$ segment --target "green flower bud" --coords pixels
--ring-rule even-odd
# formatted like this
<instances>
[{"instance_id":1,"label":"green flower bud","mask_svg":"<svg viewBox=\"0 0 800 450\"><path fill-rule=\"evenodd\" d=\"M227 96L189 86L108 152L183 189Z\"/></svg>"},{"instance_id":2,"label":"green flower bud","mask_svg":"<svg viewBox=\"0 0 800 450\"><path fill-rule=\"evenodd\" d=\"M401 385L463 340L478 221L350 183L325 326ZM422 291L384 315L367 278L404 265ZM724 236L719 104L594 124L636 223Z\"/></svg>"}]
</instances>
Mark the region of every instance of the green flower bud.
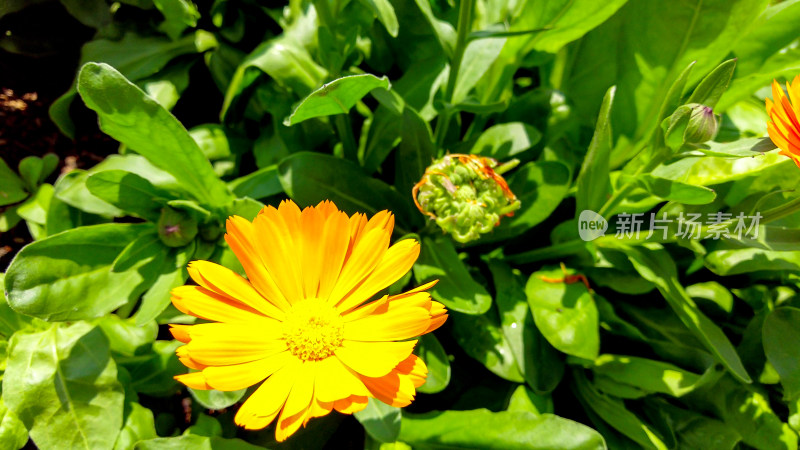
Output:
<instances>
[{"instance_id":1,"label":"green flower bud","mask_svg":"<svg viewBox=\"0 0 800 450\"><path fill-rule=\"evenodd\" d=\"M159 236L163 243L170 247L180 247L186 245L194 239L198 232L198 226L196 220L189 215L181 211L168 207L164 207L161 211L161 215L157 224Z\"/></svg>"},{"instance_id":2,"label":"green flower bud","mask_svg":"<svg viewBox=\"0 0 800 450\"><path fill-rule=\"evenodd\" d=\"M443 231L450 234L456 241L464 243L477 239L483 234L490 232L499 224L502 216L510 216L520 207L520 203L499 173L500 169L507 169L516 165L516 161L508 163L501 168L495 159L472 155L450 154L436 161L428 168L420 181L414 187L412 194L419 210L424 214L432 218Z\"/></svg>"},{"instance_id":3,"label":"green flower bud","mask_svg":"<svg viewBox=\"0 0 800 450\"><path fill-rule=\"evenodd\" d=\"M717 119L713 112L712 108L701 104L689 104L692 108L692 110L687 127L684 133L684 142L691 144L699 144L712 139L716 136L718 129L718 124Z\"/></svg>"}]
</instances>

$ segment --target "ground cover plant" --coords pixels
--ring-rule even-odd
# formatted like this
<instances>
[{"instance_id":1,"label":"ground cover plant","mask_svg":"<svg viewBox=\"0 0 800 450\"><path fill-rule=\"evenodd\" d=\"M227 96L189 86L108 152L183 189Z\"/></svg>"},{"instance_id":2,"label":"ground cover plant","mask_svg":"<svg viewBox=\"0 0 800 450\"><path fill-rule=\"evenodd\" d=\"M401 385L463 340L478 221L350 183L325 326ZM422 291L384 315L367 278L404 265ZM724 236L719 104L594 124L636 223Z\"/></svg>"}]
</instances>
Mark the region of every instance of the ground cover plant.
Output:
<instances>
[{"instance_id":1,"label":"ground cover plant","mask_svg":"<svg viewBox=\"0 0 800 450\"><path fill-rule=\"evenodd\" d=\"M10 1L0 4L3 56L49 58L72 39L81 53L49 69L70 83L49 103L49 117L32 117L37 96L2 92L2 118L0 174L0 231L16 240L3 240L5 302L0 302L0 448L85 449L431 448L568 449L600 448L796 449L800 427L800 196L800 53L797 30L800 1L521 0L301 0L270 4L253 0ZM42 122L59 130L40 148ZM54 29L22 26L45 15ZM23 68L3 63L4 72L23 74Z\"/></svg>"}]
</instances>

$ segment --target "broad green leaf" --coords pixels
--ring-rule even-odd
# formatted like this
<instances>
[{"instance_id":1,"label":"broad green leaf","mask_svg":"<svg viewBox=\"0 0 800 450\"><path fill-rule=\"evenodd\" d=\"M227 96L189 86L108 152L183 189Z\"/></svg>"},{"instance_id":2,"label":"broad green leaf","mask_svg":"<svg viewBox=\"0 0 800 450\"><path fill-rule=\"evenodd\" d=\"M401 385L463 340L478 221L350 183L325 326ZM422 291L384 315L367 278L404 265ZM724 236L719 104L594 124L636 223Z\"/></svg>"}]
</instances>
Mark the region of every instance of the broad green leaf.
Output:
<instances>
[{"instance_id":1,"label":"broad green leaf","mask_svg":"<svg viewBox=\"0 0 800 450\"><path fill-rule=\"evenodd\" d=\"M419 337L417 345L415 346L414 353L421 358L427 367L428 373L424 384L417 388L417 391L422 393L431 394L440 392L447 387L451 379L451 368L447 353L433 333L429 333Z\"/></svg>"},{"instance_id":2,"label":"broad green leaf","mask_svg":"<svg viewBox=\"0 0 800 450\"><path fill-rule=\"evenodd\" d=\"M247 390L243 389L235 391L221 391L210 389L212 390L197 390L188 388L189 393L191 394L193 399L197 401L202 407L213 410L219 410L227 408L235 404L244 397Z\"/></svg>"},{"instance_id":3,"label":"broad green leaf","mask_svg":"<svg viewBox=\"0 0 800 450\"><path fill-rule=\"evenodd\" d=\"M180 450L184 449L209 450L263 450L264 447L257 446L240 439L227 439L220 437L211 437L192 435L184 435L184 436L160 438L138 441L133 449L138 450Z\"/></svg>"},{"instance_id":4,"label":"broad green leaf","mask_svg":"<svg viewBox=\"0 0 800 450\"><path fill-rule=\"evenodd\" d=\"M379 78L370 74L361 74L342 77L325 84L304 98L293 111L284 121L284 125L290 126L312 118L348 113L353 106L372 90L377 88L390 89L390 84L387 77Z\"/></svg>"},{"instance_id":5,"label":"broad green leaf","mask_svg":"<svg viewBox=\"0 0 800 450\"><path fill-rule=\"evenodd\" d=\"M237 107L243 97L264 73L277 82L279 86L289 89L299 96L306 96L319 86L327 74L326 70L315 62L307 50L285 34L280 37L264 42L249 54L236 70L228 86L220 117L226 120L230 118L232 108Z\"/></svg>"},{"instance_id":6,"label":"broad green leaf","mask_svg":"<svg viewBox=\"0 0 800 450\"><path fill-rule=\"evenodd\" d=\"M0 299L0 340L9 340L13 334L36 323L37 320L25 315L17 313L8 305L5 294ZM0 272L0 287L3 292L7 292L4 280L6 275Z\"/></svg>"},{"instance_id":7,"label":"broad green leaf","mask_svg":"<svg viewBox=\"0 0 800 450\"><path fill-rule=\"evenodd\" d=\"M697 186L709 186L742 179L751 176L755 176L768 169L781 165L781 170L796 170L794 164L789 158L774 152L768 152L748 158L738 158L710 156L689 156L668 162L658 167L652 172L653 176L674 180Z\"/></svg>"},{"instance_id":8,"label":"broad green leaf","mask_svg":"<svg viewBox=\"0 0 800 450\"><path fill-rule=\"evenodd\" d=\"M143 36L134 32L127 32L120 40L102 39L91 40L82 47L80 65L90 62L105 62L118 70L128 79L134 81L142 80L157 73L166 67L169 62L179 56L194 53L201 53L216 45L213 34L200 30L195 33L174 41L161 36ZM74 86L51 105L49 113L53 121L63 133L74 139L75 127L69 113L69 107L77 92Z\"/></svg>"},{"instance_id":9,"label":"broad green leaf","mask_svg":"<svg viewBox=\"0 0 800 450\"><path fill-rule=\"evenodd\" d=\"M497 159L501 161L515 156L529 149L535 145L540 141L542 135L538 130L529 125L519 122L511 122L492 126L483 132L473 146L469 153L485 156Z\"/></svg>"},{"instance_id":10,"label":"broad green leaf","mask_svg":"<svg viewBox=\"0 0 800 450\"><path fill-rule=\"evenodd\" d=\"M430 126L412 107L406 106L403 110L402 116L401 141L395 153L395 186L401 195L410 197L413 186L420 180L428 166L432 165L436 152Z\"/></svg>"},{"instance_id":11,"label":"broad green leaf","mask_svg":"<svg viewBox=\"0 0 800 450\"><path fill-rule=\"evenodd\" d=\"M216 175L196 143L176 118L155 101L150 98L112 67L106 64L89 63L82 68L78 78L78 90L89 108L98 113L100 126L103 131L147 158L151 163L172 175L201 202L215 208L220 208L231 202L232 197L226 186ZM110 90L115 95L107 95Z\"/></svg>"},{"instance_id":12,"label":"broad green leaf","mask_svg":"<svg viewBox=\"0 0 800 450\"><path fill-rule=\"evenodd\" d=\"M494 310L490 310L486 313L481 315L469 315L458 313L453 311L449 312L449 320L452 324L452 331L457 342L466 353L481 363L488 369L500 377L513 382L524 382L525 380L522 375L510 343L499 323Z\"/></svg>"},{"instance_id":13,"label":"broad green leaf","mask_svg":"<svg viewBox=\"0 0 800 450\"><path fill-rule=\"evenodd\" d=\"M128 386L136 392L158 397L168 397L178 391L181 387L173 377L186 372L186 368L178 359L175 353L176 348L184 344L178 340L169 341L157 340L152 345L152 351L146 352L142 358L133 358L129 360L120 361L120 365L126 368L130 374L132 381Z\"/></svg>"},{"instance_id":14,"label":"broad green leaf","mask_svg":"<svg viewBox=\"0 0 800 450\"><path fill-rule=\"evenodd\" d=\"M560 162L552 161L536 161L528 163L517 169L508 179L509 187L521 202L521 208L514 212L514 216L501 218L500 225L490 233L483 236L479 242L494 242L518 236L546 220L561 203L568 191L570 183L570 176L569 169Z\"/></svg>"},{"instance_id":15,"label":"broad green leaf","mask_svg":"<svg viewBox=\"0 0 800 450\"><path fill-rule=\"evenodd\" d=\"M25 426L15 413L7 408L3 402L2 398L0 398L0 448L11 450L15 450L22 449L29 440L28 431Z\"/></svg>"},{"instance_id":16,"label":"broad green leaf","mask_svg":"<svg viewBox=\"0 0 800 450\"><path fill-rule=\"evenodd\" d=\"M510 450L515 449L533 450L538 449L556 450L605 449L606 445L602 436L589 427L555 415L511 411L491 412L485 409L465 411L434 411L423 414L404 413L399 440L411 444L414 448L427 449L473 448Z\"/></svg>"},{"instance_id":17,"label":"broad green leaf","mask_svg":"<svg viewBox=\"0 0 800 450\"><path fill-rule=\"evenodd\" d=\"M613 106L616 87L613 86L606 91L596 124L595 131L580 170L576 183L578 190L576 196L576 217L584 210L598 211L605 204L611 191L611 184L609 176L610 153L613 146L613 135L611 125L612 106Z\"/></svg>"},{"instance_id":18,"label":"broad green leaf","mask_svg":"<svg viewBox=\"0 0 800 450\"><path fill-rule=\"evenodd\" d=\"M694 299L699 299L713 303L719 307L719 309L727 313L731 313L733 309L734 305L733 295L722 285L714 281L709 281L694 284L686 287L686 293Z\"/></svg>"},{"instance_id":19,"label":"broad green leaf","mask_svg":"<svg viewBox=\"0 0 800 450\"><path fill-rule=\"evenodd\" d=\"M147 180L135 174L121 170L109 170L92 174L86 180L86 188L95 196L123 211L136 215L156 223L161 215L161 208L167 201L176 198L171 193L155 187Z\"/></svg>"},{"instance_id":20,"label":"broad green leaf","mask_svg":"<svg viewBox=\"0 0 800 450\"><path fill-rule=\"evenodd\" d=\"M697 103L709 107L714 108L719 100L726 90L733 75L736 64L736 59L731 59L722 63L709 73L700 83L686 102L687 103Z\"/></svg>"},{"instance_id":21,"label":"broad green leaf","mask_svg":"<svg viewBox=\"0 0 800 450\"><path fill-rule=\"evenodd\" d=\"M116 355L121 355L130 357L144 353L156 339L158 332L158 327L154 322L150 323L145 326L137 326L135 322L131 319L123 319L114 314L110 314L92 322L99 326L108 339L111 352Z\"/></svg>"},{"instance_id":22,"label":"broad green leaf","mask_svg":"<svg viewBox=\"0 0 800 450\"><path fill-rule=\"evenodd\" d=\"M55 190L54 195L61 201L84 212L98 215L109 218L122 216L124 213L118 208L100 199L92 194L86 186L86 182L91 173L78 169L70 172L59 178L54 186Z\"/></svg>"},{"instance_id":23,"label":"broad green leaf","mask_svg":"<svg viewBox=\"0 0 800 450\"><path fill-rule=\"evenodd\" d=\"M153 4L164 16L165 20L159 25L159 29L165 32L171 39L175 40L179 38L182 33L186 28L197 26L197 21L200 17L200 13L192 2L188 0L153 0Z\"/></svg>"},{"instance_id":24,"label":"broad green leaf","mask_svg":"<svg viewBox=\"0 0 800 450\"><path fill-rule=\"evenodd\" d=\"M727 337L717 325L700 311L679 282L675 265L668 253L660 248L624 247L623 250L642 277L654 283L677 315L686 326L703 344L732 374L745 383L750 383L751 379L744 367L735 349Z\"/></svg>"},{"instance_id":25,"label":"broad green leaf","mask_svg":"<svg viewBox=\"0 0 800 450\"><path fill-rule=\"evenodd\" d=\"M650 393L661 393L676 397L680 397L692 391L701 380L701 375L684 370L670 363L632 356L604 354L596 359L591 367L594 373L612 378L616 382L624 383Z\"/></svg>"},{"instance_id":26,"label":"broad green leaf","mask_svg":"<svg viewBox=\"0 0 800 450\"><path fill-rule=\"evenodd\" d=\"M661 106L673 82L690 62L697 61L688 85L698 81L720 63L754 24L754 19L766 8L767 0L706 0L681 3L665 9L658 3L635 1L628 2L614 16L584 38L574 60L580 63L574 65L562 88L570 97L583 99L576 107L577 113L586 118L591 117L601 101L603 93L610 84L617 84L616 102L626 108L615 108L612 113L615 141L611 166L616 167L625 161L658 129Z\"/></svg>"},{"instance_id":27,"label":"broad green leaf","mask_svg":"<svg viewBox=\"0 0 800 450\"><path fill-rule=\"evenodd\" d=\"M620 181L625 182L629 181L636 184L651 194L663 200L672 201L688 205L703 205L713 202L716 197L716 193L711 189L681 182L653 176L649 174L642 174L632 178L624 175L620 177Z\"/></svg>"},{"instance_id":28,"label":"broad green leaf","mask_svg":"<svg viewBox=\"0 0 800 450\"><path fill-rule=\"evenodd\" d=\"M188 131L208 160L216 160L230 157L233 155L243 153L251 149L251 142L243 136L231 129L217 124L204 124L193 127Z\"/></svg>"},{"instance_id":29,"label":"broad green leaf","mask_svg":"<svg viewBox=\"0 0 800 450\"><path fill-rule=\"evenodd\" d=\"M491 307L492 299L484 287L475 281L470 275L466 266L459 258L452 241L448 236L435 236L422 238L422 249L419 258L414 266L414 277L419 284L438 279L438 283L431 289L432 296L450 309L467 314L477 315L485 313Z\"/></svg>"},{"instance_id":30,"label":"broad green leaf","mask_svg":"<svg viewBox=\"0 0 800 450\"><path fill-rule=\"evenodd\" d=\"M488 265L492 275L496 292L495 301L500 317L501 327L520 372L528 384L538 393L550 392L556 387L563 375L564 366L557 353L544 339L541 333L536 327L527 300L522 276L503 262L491 260Z\"/></svg>"},{"instance_id":31,"label":"broad green leaf","mask_svg":"<svg viewBox=\"0 0 800 450\"><path fill-rule=\"evenodd\" d=\"M188 428L184 431L183 435L193 435L211 437L217 437L222 436L223 431L221 425L217 419L205 414L200 414L193 425Z\"/></svg>"},{"instance_id":32,"label":"broad green leaf","mask_svg":"<svg viewBox=\"0 0 800 450\"><path fill-rule=\"evenodd\" d=\"M538 414L553 413L554 405L551 395L538 395L525 385L520 385L513 392L508 405L507 411L526 411Z\"/></svg>"},{"instance_id":33,"label":"broad green leaf","mask_svg":"<svg viewBox=\"0 0 800 450\"><path fill-rule=\"evenodd\" d=\"M794 344L800 337L800 309L789 307L782 307L774 310L766 316L763 326L763 339L764 351L769 362L773 366L780 376L781 382L784 388L784 398L788 400L800 397L800 366L798 365L800 349Z\"/></svg>"},{"instance_id":34,"label":"broad green leaf","mask_svg":"<svg viewBox=\"0 0 800 450\"><path fill-rule=\"evenodd\" d=\"M622 400L612 397L600 392L588 381L584 375L576 373L573 384L575 391L585 408L590 408L603 420L615 429L638 444L643 448L665 450L669 447L664 443L662 436L648 424L642 421L633 413L626 408Z\"/></svg>"},{"instance_id":35,"label":"broad green leaf","mask_svg":"<svg viewBox=\"0 0 800 450\"><path fill-rule=\"evenodd\" d=\"M69 326L52 325L48 330L30 334L18 333L11 338L7 368L3 378L3 398L7 407L15 412L28 429L33 440L39 448L74 448L86 449L111 448L123 424L123 387L117 379L117 367L111 357L107 339L101 330L84 322L79 322Z\"/></svg>"},{"instance_id":36,"label":"broad green leaf","mask_svg":"<svg viewBox=\"0 0 800 450\"><path fill-rule=\"evenodd\" d=\"M434 14L429 0L415 0L416 4L431 27L435 36L444 52L448 57L452 57L454 47L456 40L456 31L450 23L446 21L438 19Z\"/></svg>"},{"instance_id":37,"label":"broad green leaf","mask_svg":"<svg viewBox=\"0 0 800 450\"><path fill-rule=\"evenodd\" d=\"M394 8L389 0L361 0L367 5L372 8L379 21L383 24L390 36L396 38L398 35L399 27Z\"/></svg>"},{"instance_id":38,"label":"broad green leaf","mask_svg":"<svg viewBox=\"0 0 800 450\"><path fill-rule=\"evenodd\" d=\"M524 288L537 328L552 346L564 353L586 359L595 359L599 351L599 335L598 312L591 294L581 282L569 283L562 281L567 275L574 275L575 271L568 269L566 274L560 269L551 269L533 272Z\"/></svg>"},{"instance_id":39,"label":"broad green leaf","mask_svg":"<svg viewBox=\"0 0 800 450\"><path fill-rule=\"evenodd\" d=\"M32 222L39 225L45 225L50 203L54 194L53 186L49 184L42 184L35 192L32 196L17 208L17 214L28 222ZM45 236L40 236L34 235L35 240Z\"/></svg>"},{"instance_id":40,"label":"broad green leaf","mask_svg":"<svg viewBox=\"0 0 800 450\"><path fill-rule=\"evenodd\" d=\"M800 271L800 251L772 251L756 248L717 250L709 252L704 259L705 266L715 274L726 276L765 270L777 271L779 270Z\"/></svg>"},{"instance_id":41,"label":"broad green leaf","mask_svg":"<svg viewBox=\"0 0 800 450\"><path fill-rule=\"evenodd\" d=\"M138 81L138 85L151 97L166 109L171 110L174 108L183 92L188 88L190 71L196 61L190 60L180 60L180 62L173 63L168 67L154 75L143 80Z\"/></svg>"},{"instance_id":42,"label":"broad green leaf","mask_svg":"<svg viewBox=\"0 0 800 450\"><path fill-rule=\"evenodd\" d=\"M153 413L150 409L143 407L138 403L132 402L126 405L126 410L129 409L125 418L123 426L118 436L114 446L114 450L129 450L134 448L135 443L142 440L153 439L158 437L156 431Z\"/></svg>"},{"instance_id":43,"label":"broad green leaf","mask_svg":"<svg viewBox=\"0 0 800 450\"><path fill-rule=\"evenodd\" d=\"M307 152L300 152L289 156L278 165L281 185L286 193L301 206L315 205L321 201L328 199L334 202L341 209L349 213L362 212L370 216L385 208L394 213L403 224L411 223L411 213L406 200L391 187L379 180L367 176L355 165L346 160L323 154Z\"/></svg>"},{"instance_id":44,"label":"broad green leaf","mask_svg":"<svg viewBox=\"0 0 800 450\"><path fill-rule=\"evenodd\" d=\"M188 276L187 267L195 252L195 245L188 245L184 247L169 249L170 254L165 260L160 274L149 289L142 297L142 301L135 315L137 325L141 326L155 319L170 304L170 291L174 288L184 284Z\"/></svg>"},{"instance_id":45,"label":"broad green leaf","mask_svg":"<svg viewBox=\"0 0 800 450\"><path fill-rule=\"evenodd\" d=\"M15 172L11 170L7 164L0 157L0 206L8 205L19 202L28 197L28 192L26 192L24 183Z\"/></svg>"},{"instance_id":46,"label":"broad green leaf","mask_svg":"<svg viewBox=\"0 0 800 450\"><path fill-rule=\"evenodd\" d=\"M458 104L465 100L470 92L500 54L506 42L506 38L489 38L470 41L464 51L458 74L453 91L451 100L453 104Z\"/></svg>"},{"instance_id":47,"label":"broad green leaf","mask_svg":"<svg viewBox=\"0 0 800 450\"><path fill-rule=\"evenodd\" d=\"M44 167L44 163L42 159L34 156L28 156L21 160L18 167L20 176L24 183L26 188L29 192L33 192L40 183Z\"/></svg>"},{"instance_id":48,"label":"broad green leaf","mask_svg":"<svg viewBox=\"0 0 800 450\"><path fill-rule=\"evenodd\" d=\"M364 122L364 127L359 144L359 160L365 173L373 173L379 168L389 154L401 141L401 133L403 129L403 120L397 116L397 112L391 110L382 104L375 112L372 117Z\"/></svg>"},{"instance_id":49,"label":"broad green leaf","mask_svg":"<svg viewBox=\"0 0 800 450\"><path fill-rule=\"evenodd\" d=\"M401 424L401 412L400 408L391 406L373 398L370 398L366 408L354 414L356 418L364 427L367 433L373 438L381 442L390 443L396 441L400 432Z\"/></svg>"},{"instance_id":50,"label":"broad green leaf","mask_svg":"<svg viewBox=\"0 0 800 450\"><path fill-rule=\"evenodd\" d=\"M741 438L735 429L718 420L687 410L673 406L667 402L659 400L653 407L658 409L659 413L666 415L670 423L670 427L674 432L680 448L694 449L698 450L707 449L733 450Z\"/></svg>"},{"instance_id":51,"label":"broad green leaf","mask_svg":"<svg viewBox=\"0 0 800 450\"><path fill-rule=\"evenodd\" d=\"M775 149L774 144L767 138L752 138L750 139L738 139L732 142L722 143L712 141L699 146L696 150L709 156L743 158L748 157L759 157L763 153Z\"/></svg>"},{"instance_id":52,"label":"broad green leaf","mask_svg":"<svg viewBox=\"0 0 800 450\"><path fill-rule=\"evenodd\" d=\"M249 174L233 180L228 183L228 188L236 195L240 197L249 197L255 199L262 199L283 192L283 188L280 183L280 179L277 166L273 165L256 171Z\"/></svg>"},{"instance_id":53,"label":"broad green leaf","mask_svg":"<svg viewBox=\"0 0 800 450\"><path fill-rule=\"evenodd\" d=\"M150 280L151 272L145 261L140 261L128 271L120 273L112 272L111 265L123 249L139 235L151 228L145 224L121 224L113 223L76 228L32 243L21 250L8 268L5 281L9 304L16 311L46 320L59 321L98 317L111 311L139 295L146 288L142 285Z\"/></svg>"}]
</instances>

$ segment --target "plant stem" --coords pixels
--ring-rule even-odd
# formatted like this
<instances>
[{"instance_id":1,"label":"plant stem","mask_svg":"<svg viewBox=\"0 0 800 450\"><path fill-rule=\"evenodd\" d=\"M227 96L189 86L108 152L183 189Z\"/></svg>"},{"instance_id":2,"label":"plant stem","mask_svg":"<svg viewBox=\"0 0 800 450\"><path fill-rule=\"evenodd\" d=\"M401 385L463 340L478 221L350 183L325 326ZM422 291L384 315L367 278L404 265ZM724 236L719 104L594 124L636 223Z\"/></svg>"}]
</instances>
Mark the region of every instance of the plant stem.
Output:
<instances>
[{"instance_id":1,"label":"plant stem","mask_svg":"<svg viewBox=\"0 0 800 450\"><path fill-rule=\"evenodd\" d=\"M352 124L348 113L336 114L334 120L338 135L343 145L344 154L344 158L354 162L358 162L358 149L352 128Z\"/></svg>"},{"instance_id":2,"label":"plant stem","mask_svg":"<svg viewBox=\"0 0 800 450\"><path fill-rule=\"evenodd\" d=\"M471 29L474 4L474 0L461 0L459 7L459 17L457 27L457 37L449 74L448 81L445 91L445 98L447 105L442 111L436 126L436 146L440 157L442 153L442 148L453 112L449 105L452 104L453 95L463 57L467 44L467 39Z\"/></svg>"}]
</instances>

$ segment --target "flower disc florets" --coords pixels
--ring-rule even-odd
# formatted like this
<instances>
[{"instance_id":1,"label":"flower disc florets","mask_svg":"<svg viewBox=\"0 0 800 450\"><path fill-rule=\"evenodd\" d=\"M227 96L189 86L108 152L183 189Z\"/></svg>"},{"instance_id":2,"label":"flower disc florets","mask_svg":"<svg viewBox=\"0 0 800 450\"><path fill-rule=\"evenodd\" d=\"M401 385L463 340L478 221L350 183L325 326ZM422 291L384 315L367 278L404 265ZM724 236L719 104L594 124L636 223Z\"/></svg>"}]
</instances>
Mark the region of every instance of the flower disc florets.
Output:
<instances>
[{"instance_id":1,"label":"flower disc florets","mask_svg":"<svg viewBox=\"0 0 800 450\"><path fill-rule=\"evenodd\" d=\"M482 234L492 231L499 223L502 216L512 216L514 211L520 207L520 202L511 191L502 176L494 169L499 167L495 159L473 155L451 154L439 159L427 168L421 180L414 187L412 194L419 210L435 220L442 230L450 234L456 241L464 243L477 239Z\"/></svg>"}]
</instances>

